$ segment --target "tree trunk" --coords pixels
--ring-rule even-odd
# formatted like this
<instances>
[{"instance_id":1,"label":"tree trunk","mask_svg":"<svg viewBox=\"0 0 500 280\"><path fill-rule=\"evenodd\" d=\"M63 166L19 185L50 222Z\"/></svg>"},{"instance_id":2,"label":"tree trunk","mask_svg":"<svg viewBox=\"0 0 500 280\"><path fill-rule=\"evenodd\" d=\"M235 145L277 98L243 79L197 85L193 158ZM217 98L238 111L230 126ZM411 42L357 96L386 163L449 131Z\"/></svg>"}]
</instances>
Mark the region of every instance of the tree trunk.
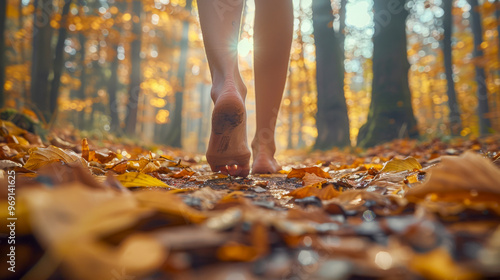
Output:
<instances>
[{"instance_id":1,"label":"tree trunk","mask_svg":"<svg viewBox=\"0 0 500 280\"><path fill-rule=\"evenodd\" d=\"M444 15L443 22L444 34L442 42L443 53L444 59L444 64L447 83L447 91L449 112L449 117L450 129L451 135L456 136L460 135L462 128L461 123L459 106L456 95L455 86L453 78L452 59L452 51L451 40L452 36L453 20L452 9L453 1L449 0L450 1L444 1L443 4Z\"/></svg>"},{"instance_id":2,"label":"tree trunk","mask_svg":"<svg viewBox=\"0 0 500 280\"><path fill-rule=\"evenodd\" d=\"M488 95L486 81L486 76L484 68L480 64L476 63L475 66L476 74L475 78L477 85L478 109L477 109L479 118L480 134L484 135L491 132L491 123L490 119L486 117L489 111L488 100ZM474 40L474 58L479 59L483 57L483 52L480 45L483 41L481 17L478 10L479 5L477 0L468 0L471 6L472 24L472 29Z\"/></svg>"},{"instance_id":3,"label":"tree trunk","mask_svg":"<svg viewBox=\"0 0 500 280\"><path fill-rule=\"evenodd\" d=\"M497 32L498 48L499 50L497 51L498 53L498 59L500 62L500 1L499 0L495 0L496 12L497 28Z\"/></svg>"},{"instance_id":4,"label":"tree trunk","mask_svg":"<svg viewBox=\"0 0 500 280\"><path fill-rule=\"evenodd\" d=\"M109 103L110 117L111 121L110 122L110 131L116 132L119 127L118 107L117 102L117 98L116 98L118 86L118 77L117 72L119 64L118 58L116 54L110 66L111 74L108 86Z\"/></svg>"},{"instance_id":5,"label":"tree trunk","mask_svg":"<svg viewBox=\"0 0 500 280\"><path fill-rule=\"evenodd\" d=\"M142 31L141 22L142 4L140 0L134 0L132 7L133 20L132 27L132 31L134 38L131 44L131 49L130 53L131 57L131 69L130 74L129 95L127 107L127 113L126 132L130 135L135 135L137 122L138 106L138 102L140 94L141 72L141 60L140 56L141 46L141 39Z\"/></svg>"},{"instance_id":6,"label":"tree trunk","mask_svg":"<svg viewBox=\"0 0 500 280\"><path fill-rule=\"evenodd\" d=\"M374 4L375 34L373 40L374 47L373 66L372 97L367 122L361 127L358 137L358 145L362 147L368 147L398 138L408 137L413 138L419 137L416 120L414 116L411 101L411 94L408 82L408 75L409 65L407 57L406 20L408 13L404 8L405 0L397 0L394 6L394 0L376 0Z\"/></svg>"},{"instance_id":7,"label":"tree trunk","mask_svg":"<svg viewBox=\"0 0 500 280\"><path fill-rule=\"evenodd\" d=\"M349 121L347 111L347 107L344 94L344 49L342 44L344 40L342 30L337 35L331 24L334 19L330 0L313 0L313 20L314 34L316 49L316 68L317 90L318 94L317 101L317 110L316 119L318 134L314 148L325 150L335 147L350 146L349 127Z\"/></svg>"},{"instance_id":8,"label":"tree trunk","mask_svg":"<svg viewBox=\"0 0 500 280\"><path fill-rule=\"evenodd\" d=\"M80 52L80 66L81 70L80 75L80 88L78 89L76 98L82 101L86 99L86 92L85 94L87 82L86 67L85 61L86 51L85 46L86 42L86 38L84 34L80 32L79 36ZM77 126L80 130L84 128L84 111L83 110L77 112Z\"/></svg>"},{"instance_id":9,"label":"tree trunk","mask_svg":"<svg viewBox=\"0 0 500 280\"><path fill-rule=\"evenodd\" d=\"M66 24L67 18L72 0L65 0L62 12L58 38L55 50L55 56L53 68L53 79L51 84L50 95L50 112L52 116L57 110L57 102L59 94L59 89L61 82L60 80L62 75L64 63L64 44L67 37L67 33Z\"/></svg>"},{"instance_id":10,"label":"tree trunk","mask_svg":"<svg viewBox=\"0 0 500 280\"><path fill-rule=\"evenodd\" d=\"M7 6L7 1L0 1L0 107L1 109L4 105L4 94L5 72L5 44L4 40L5 36L6 10Z\"/></svg>"},{"instance_id":11,"label":"tree trunk","mask_svg":"<svg viewBox=\"0 0 500 280\"><path fill-rule=\"evenodd\" d=\"M189 41L188 36L189 28L190 24L188 18L183 22L182 37L180 47L181 51L180 55L179 66L177 76L180 87L180 91L175 92L175 105L171 120L169 132L166 139L166 144L173 147L182 147L182 117L183 99L183 95L185 91L185 75L187 63L187 54L189 49L188 46ZM185 8L191 14L192 4L192 0L187 0Z\"/></svg>"},{"instance_id":12,"label":"tree trunk","mask_svg":"<svg viewBox=\"0 0 500 280\"><path fill-rule=\"evenodd\" d=\"M23 101L24 105L24 107L30 98L29 93L27 92L26 79L23 77L21 81L21 94ZM24 21L22 9L23 9L23 5L22 1L19 1L18 10L19 8L18 25L18 29L21 30L24 28ZM18 45L20 45L19 56L19 64L24 65L26 61L26 57L25 53L24 42L22 42Z\"/></svg>"},{"instance_id":13,"label":"tree trunk","mask_svg":"<svg viewBox=\"0 0 500 280\"><path fill-rule=\"evenodd\" d=\"M51 43L52 35L52 29L50 25L50 19L52 15L52 0L35 0L34 4L35 8L34 16L33 37L33 50L31 76L31 104L38 109L38 113L48 122L51 118L49 102L50 102L50 98L48 88L48 78L52 61Z\"/></svg>"}]
</instances>

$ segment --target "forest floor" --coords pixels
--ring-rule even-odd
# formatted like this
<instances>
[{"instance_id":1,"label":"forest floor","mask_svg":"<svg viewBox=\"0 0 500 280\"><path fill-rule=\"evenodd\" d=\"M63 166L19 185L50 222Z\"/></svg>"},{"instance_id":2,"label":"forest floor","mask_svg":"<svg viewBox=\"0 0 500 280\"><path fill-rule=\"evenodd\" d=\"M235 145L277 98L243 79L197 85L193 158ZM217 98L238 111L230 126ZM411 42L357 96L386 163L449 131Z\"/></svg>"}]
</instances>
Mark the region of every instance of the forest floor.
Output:
<instances>
[{"instance_id":1,"label":"forest floor","mask_svg":"<svg viewBox=\"0 0 500 280\"><path fill-rule=\"evenodd\" d=\"M95 141L83 139L72 131L52 131L43 142L38 135L1 120L0 155L1 181L0 196L2 227L2 259L0 277L4 279L171 279L347 279L351 278L414 279L468 279L497 278L500 274L500 134L478 139L452 139L446 142L438 140L424 142L398 140L366 150L285 153L280 159L284 167L280 174L253 176L238 178L212 173L201 157L162 147L148 149L113 139ZM14 265L15 273L7 270Z\"/></svg>"}]
</instances>

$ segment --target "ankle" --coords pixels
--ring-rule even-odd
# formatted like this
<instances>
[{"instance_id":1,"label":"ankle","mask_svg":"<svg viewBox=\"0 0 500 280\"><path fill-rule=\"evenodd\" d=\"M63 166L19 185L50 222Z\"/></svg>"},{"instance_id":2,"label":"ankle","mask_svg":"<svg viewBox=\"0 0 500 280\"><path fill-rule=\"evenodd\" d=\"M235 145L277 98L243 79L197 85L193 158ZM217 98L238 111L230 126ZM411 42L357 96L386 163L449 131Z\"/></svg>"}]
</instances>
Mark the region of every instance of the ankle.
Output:
<instances>
[{"instance_id":1,"label":"ankle","mask_svg":"<svg viewBox=\"0 0 500 280\"><path fill-rule=\"evenodd\" d=\"M267 139L267 141L265 141L256 137L252 142L251 146L254 154L254 156L261 155L261 154L274 156L274 155L276 151L276 147L274 139Z\"/></svg>"},{"instance_id":2,"label":"ankle","mask_svg":"<svg viewBox=\"0 0 500 280\"><path fill-rule=\"evenodd\" d=\"M231 94L237 93L243 99L241 100L245 100L247 92L246 87L243 82L240 75L236 77L232 75L228 75L223 78L218 78L214 77L213 79L211 93L211 97L214 103L222 94Z\"/></svg>"}]
</instances>

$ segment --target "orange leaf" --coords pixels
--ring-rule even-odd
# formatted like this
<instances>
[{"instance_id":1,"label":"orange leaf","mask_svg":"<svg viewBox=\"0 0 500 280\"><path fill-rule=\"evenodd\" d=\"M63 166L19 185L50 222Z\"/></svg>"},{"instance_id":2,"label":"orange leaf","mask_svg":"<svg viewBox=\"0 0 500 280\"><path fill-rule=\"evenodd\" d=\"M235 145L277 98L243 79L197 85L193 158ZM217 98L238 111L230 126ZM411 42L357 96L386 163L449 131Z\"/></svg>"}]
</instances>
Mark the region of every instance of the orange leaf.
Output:
<instances>
[{"instance_id":1,"label":"orange leaf","mask_svg":"<svg viewBox=\"0 0 500 280\"><path fill-rule=\"evenodd\" d=\"M224 245L217 250L217 258L223 261L250 261L254 260L257 256L257 252L253 247L241 244L234 242L229 242L228 244Z\"/></svg>"},{"instance_id":2,"label":"orange leaf","mask_svg":"<svg viewBox=\"0 0 500 280\"><path fill-rule=\"evenodd\" d=\"M88 161L89 161L89 151L88 142L86 138L85 138L83 139L82 140L82 158L83 158Z\"/></svg>"},{"instance_id":3,"label":"orange leaf","mask_svg":"<svg viewBox=\"0 0 500 280\"><path fill-rule=\"evenodd\" d=\"M305 168L301 168L297 169L293 168L291 172L287 175L287 178L303 178L306 174L307 173L311 173L323 178L326 178L331 179L331 177L329 174L319 167L307 167Z\"/></svg>"},{"instance_id":4,"label":"orange leaf","mask_svg":"<svg viewBox=\"0 0 500 280\"><path fill-rule=\"evenodd\" d=\"M185 169L182 169L182 170L174 174L170 175L170 177L175 178L182 178L191 176L196 172Z\"/></svg>"},{"instance_id":5,"label":"orange leaf","mask_svg":"<svg viewBox=\"0 0 500 280\"><path fill-rule=\"evenodd\" d=\"M288 195L293 197L296 198L304 198L310 196L318 196L318 198L321 193L321 187L322 183L319 183L315 184L296 189L290 192Z\"/></svg>"},{"instance_id":6,"label":"orange leaf","mask_svg":"<svg viewBox=\"0 0 500 280\"><path fill-rule=\"evenodd\" d=\"M315 184L320 183L326 183L327 181L326 179L318 176L313 173L309 173L307 172L302 179L303 179L303 185L306 186Z\"/></svg>"},{"instance_id":7,"label":"orange leaf","mask_svg":"<svg viewBox=\"0 0 500 280\"><path fill-rule=\"evenodd\" d=\"M330 184L324 188L320 190L319 195L318 197L322 200L328 200L339 196L342 192L336 190L332 184Z\"/></svg>"}]
</instances>

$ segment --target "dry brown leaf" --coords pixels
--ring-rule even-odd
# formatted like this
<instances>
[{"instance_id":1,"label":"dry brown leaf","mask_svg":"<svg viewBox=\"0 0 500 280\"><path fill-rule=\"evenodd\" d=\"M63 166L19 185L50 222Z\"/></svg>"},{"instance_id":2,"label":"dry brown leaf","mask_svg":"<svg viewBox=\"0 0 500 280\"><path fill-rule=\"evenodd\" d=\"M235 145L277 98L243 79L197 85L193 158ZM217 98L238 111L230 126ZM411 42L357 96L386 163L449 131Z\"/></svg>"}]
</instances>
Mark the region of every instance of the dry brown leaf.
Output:
<instances>
[{"instance_id":1,"label":"dry brown leaf","mask_svg":"<svg viewBox=\"0 0 500 280\"><path fill-rule=\"evenodd\" d=\"M267 228L261 223L257 223L252 226L251 232L251 246L244 245L231 241L224 245L220 247L217 251L217 255L218 259L225 261L252 261L266 254L269 249Z\"/></svg>"},{"instance_id":2,"label":"dry brown leaf","mask_svg":"<svg viewBox=\"0 0 500 280\"><path fill-rule=\"evenodd\" d=\"M127 169L127 161L125 160L123 160L113 164L106 164L106 169L107 169L111 170L119 174L125 173Z\"/></svg>"},{"instance_id":3,"label":"dry brown leaf","mask_svg":"<svg viewBox=\"0 0 500 280\"><path fill-rule=\"evenodd\" d=\"M388 205L392 202L388 197L377 193L372 192L368 192L364 190L350 190L343 192L339 195L326 203L327 204L331 202L341 205L344 210L360 210L366 208L364 205L366 201L370 200L375 202L379 205L384 206Z\"/></svg>"},{"instance_id":4,"label":"dry brown leaf","mask_svg":"<svg viewBox=\"0 0 500 280\"><path fill-rule=\"evenodd\" d=\"M175 178L182 178L191 176L196 173L195 172L191 170L183 169L182 170L176 173L169 175L170 177Z\"/></svg>"},{"instance_id":5,"label":"dry brown leaf","mask_svg":"<svg viewBox=\"0 0 500 280\"><path fill-rule=\"evenodd\" d=\"M136 170L142 173L151 173L157 171L161 166L159 159L142 158L138 160L129 160L127 166L129 170Z\"/></svg>"},{"instance_id":6,"label":"dry brown leaf","mask_svg":"<svg viewBox=\"0 0 500 280\"><path fill-rule=\"evenodd\" d=\"M50 143L55 146L58 147L65 149L72 149L76 146L75 145L60 138L56 135L55 136L54 134L50 136Z\"/></svg>"},{"instance_id":7,"label":"dry brown leaf","mask_svg":"<svg viewBox=\"0 0 500 280\"><path fill-rule=\"evenodd\" d=\"M314 184L293 190L288 195L298 199L303 198L310 196L315 196L321 199L322 200L328 200L338 196L342 193L338 191L337 191L332 184L326 185L328 186L322 187L323 183L319 182L319 183Z\"/></svg>"},{"instance_id":8,"label":"dry brown leaf","mask_svg":"<svg viewBox=\"0 0 500 280\"><path fill-rule=\"evenodd\" d=\"M486 193L490 193L500 195L500 170L489 160L473 152L467 152L458 157L447 156L442 158L442 162L438 165L430 170L429 180L420 185L409 190L406 196L410 196L422 198L431 193L442 194L462 191L475 194Z\"/></svg>"},{"instance_id":9,"label":"dry brown leaf","mask_svg":"<svg viewBox=\"0 0 500 280\"><path fill-rule=\"evenodd\" d=\"M161 187L176 188L171 186L170 186L163 182L149 175L143 173L135 172L129 172L116 176L117 179L123 186L128 187Z\"/></svg>"},{"instance_id":10,"label":"dry brown leaf","mask_svg":"<svg viewBox=\"0 0 500 280\"><path fill-rule=\"evenodd\" d=\"M25 279L45 279L62 262L68 276L71 280L78 276L78 279L105 279L112 276L111 271L125 269L130 273L143 274L159 266L165 258L165 252L157 241L147 236L139 235L133 235L128 238L117 247L101 241L102 237L127 229L153 212L149 209L140 207L132 195L118 194L114 191L90 189L77 182L73 183L54 189L45 189L39 188L23 189L20 193L20 200L27 204L34 234L38 241L46 250L50 257L44 258L31 270Z\"/></svg>"},{"instance_id":11,"label":"dry brown leaf","mask_svg":"<svg viewBox=\"0 0 500 280\"><path fill-rule=\"evenodd\" d=\"M403 160L397 159L393 159L385 163L384 166L380 172L396 172L407 171L411 171L415 169L419 170L423 168L422 167L418 161L414 158L412 157L408 157Z\"/></svg>"},{"instance_id":12,"label":"dry brown leaf","mask_svg":"<svg viewBox=\"0 0 500 280\"><path fill-rule=\"evenodd\" d=\"M195 175L194 179L199 182L205 182L211 180L223 179L228 177L227 175L220 173L212 173L212 174L196 176Z\"/></svg>"},{"instance_id":13,"label":"dry brown leaf","mask_svg":"<svg viewBox=\"0 0 500 280\"><path fill-rule=\"evenodd\" d=\"M191 197L198 198L202 201L201 202L203 209L212 209L217 202L225 195L227 194L227 191L223 190L213 190L212 188L208 187L204 187L190 194Z\"/></svg>"},{"instance_id":14,"label":"dry brown leaf","mask_svg":"<svg viewBox=\"0 0 500 280\"><path fill-rule=\"evenodd\" d=\"M3 169L15 167L22 167L22 165L13 161L9 160L0 160L0 169Z\"/></svg>"},{"instance_id":15,"label":"dry brown leaf","mask_svg":"<svg viewBox=\"0 0 500 280\"><path fill-rule=\"evenodd\" d=\"M322 183L316 183L318 184L309 185L304 187L298 188L290 192L289 193L288 195L298 199L304 198L310 196L319 196L321 189L321 187Z\"/></svg>"},{"instance_id":16,"label":"dry brown leaf","mask_svg":"<svg viewBox=\"0 0 500 280\"><path fill-rule=\"evenodd\" d=\"M64 150L60 148L54 146L50 146L46 148L33 148L29 150L29 158L24 166L26 169L35 170L52 162L59 161L69 164L75 163L80 164L85 167L87 167L87 163L84 159L74 152L70 150Z\"/></svg>"},{"instance_id":17,"label":"dry brown leaf","mask_svg":"<svg viewBox=\"0 0 500 280\"><path fill-rule=\"evenodd\" d=\"M313 185L318 183L322 184L327 182L327 180L325 178L317 176L316 174L306 172L306 173L302 179L303 179L303 185L306 186Z\"/></svg>"},{"instance_id":18,"label":"dry brown leaf","mask_svg":"<svg viewBox=\"0 0 500 280\"><path fill-rule=\"evenodd\" d=\"M326 178L331 179L331 176L321 168L319 167L308 167L304 168L300 168L298 169L293 168L289 174L288 173L287 178L303 178L306 174L307 173L311 173L316 175L322 178Z\"/></svg>"}]
</instances>

